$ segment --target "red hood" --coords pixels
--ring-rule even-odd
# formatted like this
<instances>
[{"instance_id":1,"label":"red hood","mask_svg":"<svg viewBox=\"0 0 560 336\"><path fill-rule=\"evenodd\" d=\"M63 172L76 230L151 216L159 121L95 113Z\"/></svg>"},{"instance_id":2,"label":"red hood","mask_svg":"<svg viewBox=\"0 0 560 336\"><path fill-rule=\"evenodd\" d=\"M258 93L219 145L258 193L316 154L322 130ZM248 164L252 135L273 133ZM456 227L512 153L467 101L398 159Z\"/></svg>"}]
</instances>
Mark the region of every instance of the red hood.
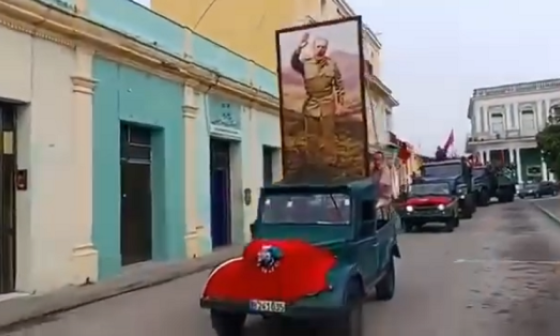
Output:
<instances>
[{"instance_id":1,"label":"red hood","mask_svg":"<svg viewBox=\"0 0 560 336\"><path fill-rule=\"evenodd\" d=\"M451 202L453 198L446 196L429 196L425 197L417 197L411 198L407 200L406 205L415 206L426 206L443 204L445 205Z\"/></svg>"},{"instance_id":2,"label":"red hood","mask_svg":"<svg viewBox=\"0 0 560 336\"><path fill-rule=\"evenodd\" d=\"M337 262L335 256L329 251L300 240L255 240L246 247L242 256L226 262L216 268L210 275L203 293L204 297L229 301L237 301L244 302L252 299L271 300L279 300L287 302L292 302L309 295L313 295L329 289L330 285L327 279L327 275ZM272 247L277 263L271 268L265 269L259 266L261 255L271 251Z\"/></svg>"}]
</instances>

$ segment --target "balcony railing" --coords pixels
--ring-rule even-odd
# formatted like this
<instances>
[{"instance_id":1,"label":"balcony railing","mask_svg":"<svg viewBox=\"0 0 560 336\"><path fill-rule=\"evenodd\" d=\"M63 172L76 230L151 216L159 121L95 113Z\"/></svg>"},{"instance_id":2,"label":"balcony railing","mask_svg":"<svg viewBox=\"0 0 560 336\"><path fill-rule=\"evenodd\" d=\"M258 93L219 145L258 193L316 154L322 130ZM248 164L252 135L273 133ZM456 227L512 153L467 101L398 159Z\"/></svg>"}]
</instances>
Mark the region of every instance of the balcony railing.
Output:
<instances>
[{"instance_id":1,"label":"balcony railing","mask_svg":"<svg viewBox=\"0 0 560 336\"><path fill-rule=\"evenodd\" d=\"M482 132L471 134L467 134L467 143L476 143L492 141L509 140L514 140L518 139L531 138L535 137L539 130L534 129L532 130L507 130L500 132L492 132L494 133L486 132Z\"/></svg>"}]
</instances>

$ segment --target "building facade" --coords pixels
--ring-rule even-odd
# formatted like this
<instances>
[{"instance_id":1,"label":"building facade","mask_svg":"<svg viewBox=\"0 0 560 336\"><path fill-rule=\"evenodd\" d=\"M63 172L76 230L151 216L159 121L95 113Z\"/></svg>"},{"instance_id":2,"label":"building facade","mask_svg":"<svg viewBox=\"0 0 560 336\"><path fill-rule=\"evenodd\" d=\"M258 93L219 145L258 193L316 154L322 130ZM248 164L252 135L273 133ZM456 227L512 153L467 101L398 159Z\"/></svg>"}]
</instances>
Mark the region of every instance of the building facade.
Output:
<instances>
[{"instance_id":1,"label":"building facade","mask_svg":"<svg viewBox=\"0 0 560 336\"><path fill-rule=\"evenodd\" d=\"M309 1L283 0L265 1L257 4L250 0L226 1L194 0L185 1L173 0L152 0L152 8L158 12L180 22L263 66L267 71L259 71L261 82L276 84L275 74L277 67L275 32L281 28L353 16L357 15L345 0L313 0ZM364 24L363 39L363 52L366 63L366 105L370 132L369 137L371 150L383 150L393 156L396 149L389 140L389 133L392 129L392 111L398 104L391 90L381 81L381 58L382 44L370 28ZM243 9L243 15L233 16L229 13L237 12ZM233 61L227 68L233 70L238 69ZM227 26L222 22L228 22Z\"/></svg>"},{"instance_id":2,"label":"building facade","mask_svg":"<svg viewBox=\"0 0 560 336\"><path fill-rule=\"evenodd\" d=\"M541 155L536 143L536 134L546 126L550 108L560 102L560 79L546 80L475 89L468 108L468 117L471 123L471 133L467 135L466 148L468 152L476 154L481 162L488 163L496 161L515 164L518 182L521 183L529 181L553 180L554 176L549 170Z\"/></svg>"},{"instance_id":3,"label":"building facade","mask_svg":"<svg viewBox=\"0 0 560 336\"><path fill-rule=\"evenodd\" d=\"M281 178L277 88L266 79L267 71L180 25L166 19L148 9L127 0L59 1L8 0L0 3L0 30L5 58L0 62L4 75L0 78L1 180L2 204L0 211L4 219L0 225L0 291L46 292L71 284L83 284L116 276L128 265L145 261L172 261L203 255L223 245L243 242L249 237L249 226L256 214L256 197L261 186ZM33 33L37 17L43 17L41 33Z\"/></svg>"}]
</instances>

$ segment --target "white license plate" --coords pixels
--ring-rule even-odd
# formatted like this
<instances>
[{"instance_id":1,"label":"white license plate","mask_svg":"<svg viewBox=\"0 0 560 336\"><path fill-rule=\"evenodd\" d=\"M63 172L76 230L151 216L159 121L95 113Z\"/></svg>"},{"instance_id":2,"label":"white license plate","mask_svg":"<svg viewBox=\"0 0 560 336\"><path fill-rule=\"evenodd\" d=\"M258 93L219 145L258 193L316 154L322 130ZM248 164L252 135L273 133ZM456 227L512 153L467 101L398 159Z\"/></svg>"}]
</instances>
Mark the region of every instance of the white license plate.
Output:
<instances>
[{"instance_id":1,"label":"white license plate","mask_svg":"<svg viewBox=\"0 0 560 336\"><path fill-rule=\"evenodd\" d=\"M250 303L250 310L253 311L257 312L280 313L284 313L286 309L286 305L285 302L278 301L256 300L251 300Z\"/></svg>"}]
</instances>

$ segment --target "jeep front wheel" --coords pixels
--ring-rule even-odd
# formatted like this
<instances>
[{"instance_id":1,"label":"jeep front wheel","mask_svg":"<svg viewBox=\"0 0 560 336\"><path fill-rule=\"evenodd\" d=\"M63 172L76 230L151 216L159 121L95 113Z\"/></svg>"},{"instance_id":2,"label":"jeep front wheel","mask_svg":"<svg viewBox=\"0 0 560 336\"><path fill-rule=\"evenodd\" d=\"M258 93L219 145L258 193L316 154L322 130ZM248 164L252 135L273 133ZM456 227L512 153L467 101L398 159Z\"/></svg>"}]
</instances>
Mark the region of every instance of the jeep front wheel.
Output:
<instances>
[{"instance_id":1,"label":"jeep front wheel","mask_svg":"<svg viewBox=\"0 0 560 336\"><path fill-rule=\"evenodd\" d=\"M246 314L238 314L220 311L212 309L210 313L212 326L215 331L217 336L242 336L243 334L244 326L246 318Z\"/></svg>"},{"instance_id":2,"label":"jeep front wheel","mask_svg":"<svg viewBox=\"0 0 560 336\"><path fill-rule=\"evenodd\" d=\"M456 217L453 218L449 220L445 223L444 231L447 232L453 232L455 228L456 227L458 226L458 222Z\"/></svg>"},{"instance_id":3,"label":"jeep front wheel","mask_svg":"<svg viewBox=\"0 0 560 336\"><path fill-rule=\"evenodd\" d=\"M346 289L347 293L345 305L348 309L340 316L332 320L333 323L329 323L325 324L326 330L326 335L339 336L343 335L348 336L363 336L363 304L365 296L360 281L355 280L348 283Z\"/></svg>"}]
</instances>

